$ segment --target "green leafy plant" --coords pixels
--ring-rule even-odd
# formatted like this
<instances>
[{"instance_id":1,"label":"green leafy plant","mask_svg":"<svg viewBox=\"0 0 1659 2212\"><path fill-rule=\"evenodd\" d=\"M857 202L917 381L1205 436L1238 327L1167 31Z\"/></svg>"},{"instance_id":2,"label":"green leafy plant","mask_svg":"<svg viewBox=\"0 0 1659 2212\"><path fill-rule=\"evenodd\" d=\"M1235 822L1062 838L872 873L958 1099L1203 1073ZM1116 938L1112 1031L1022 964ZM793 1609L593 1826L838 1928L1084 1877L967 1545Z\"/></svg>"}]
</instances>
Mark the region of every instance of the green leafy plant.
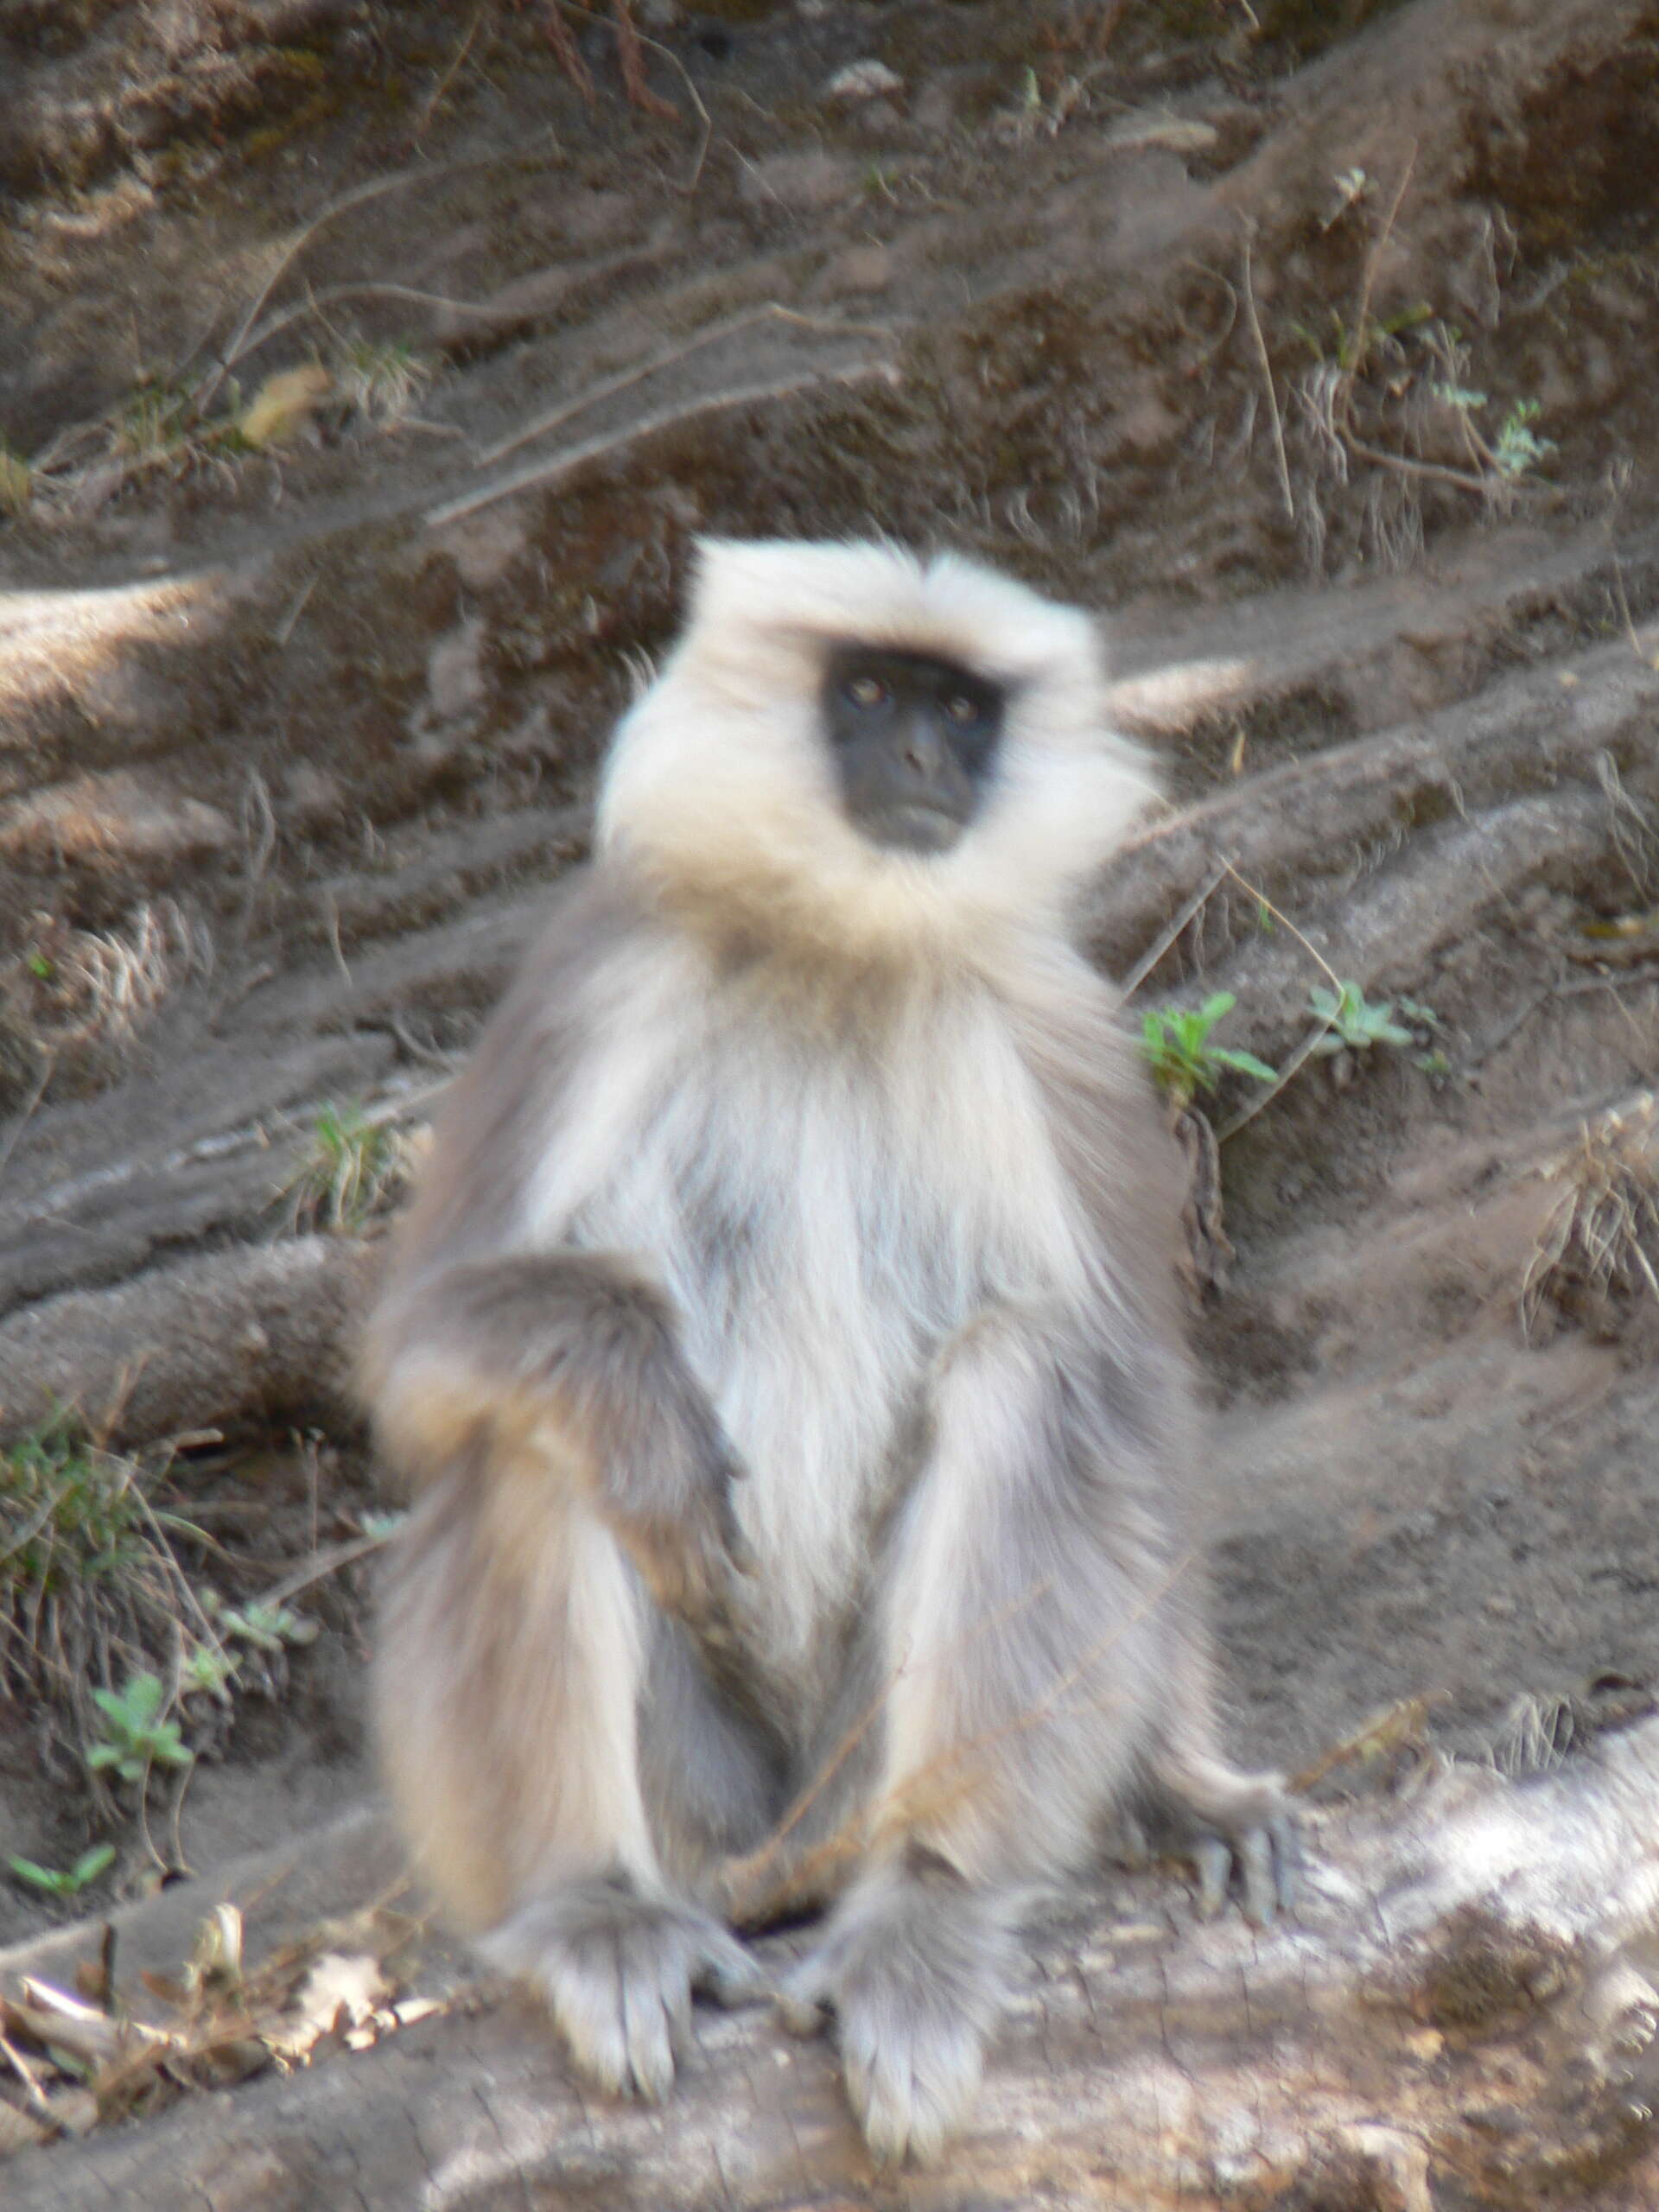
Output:
<instances>
[{"instance_id":1,"label":"green leafy plant","mask_svg":"<svg viewBox=\"0 0 1659 2212\"><path fill-rule=\"evenodd\" d=\"M260 1650L276 1654L288 1645L302 1645L315 1640L317 1624L282 1605L251 1602L242 1607L221 1606L217 1610L219 1624L227 1634L239 1638Z\"/></svg>"},{"instance_id":2,"label":"green leafy plant","mask_svg":"<svg viewBox=\"0 0 1659 2212\"><path fill-rule=\"evenodd\" d=\"M1343 982L1336 991L1316 986L1310 992L1310 1007L1315 1016L1327 1025L1326 1033L1313 1048L1316 1054L1332 1055L1344 1049L1365 1050L1379 1045L1406 1046L1416 1042L1412 1032L1395 1020L1394 1003L1375 1004L1367 1001L1357 983Z\"/></svg>"},{"instance_id":3,"label":"green leafy plant","mask_svg":"<svg viewBox=\"0 0 1659 2212\"><path fill-rule=\"evenodd\" d=\"M1185 1108L1198 1090L1214 1090L1225 1071L1239 1072L1262 1082L1275 1081L1275 1071L1249 1052L1210 1043L1210 1033L1236 1007L1236 995L1222 991L1211 995L1196 1010L1148 1009L1142 1020L1142 1050L1155 1080L1178 1106Z\"/></svg>"},{"instance_id":4,"label":"green leafy plant","mask_svg":"<svg viewBox=\"0 0 1659 2212\"><path fill-rule=\"evenodd\" d=\"M194 1763L194 1753L184 1744L178 1723L162 1718L165 1694L158 1675L146 1672L130 1678L121 1693L95 1688L92 1697L104 1719L105 1737L87 1748L86 1764L95 1773L111 1769L124 1781L141 1785L153 1764L181 1769Z\"/></svg>"},{"instance_id":5,"label":"green leafy plant","mask_svg":"<svg viewBox=\"0 0 1659 2212\"><path fill-rule=\"evenodd\" d=\"M41 1893L62 1899L73 1898L99 1879L113 1863L116 1856L115 1846L105 1842L87 1849L67 1869L48 1868L22 1856L10 1856L6 1864L16 1881Z\"/></svg>"},{"instance_id":6,"label":"green leafy plant","mask_svg":"<svg viewBox=\"0 0 1659 2212\"><path fill-rule=\"evenodd\" d=\"M207 1645L198 1645L188 1656L182 1670L182 1685L187 1692L202 1692L216 1697L223 1697L235 1675L237 1662L230 1655Z\"/></svg>"},{"instance_id":7,"label":"green leafy plant","mask_svg":"<svg viewBox=\"0 0 1659 2212\"><path fill-rule=\"evenodd\" d=\"M1503 475L1513 480L1524 476L1556 448L1555 442L1537 436L1529 427L1541 411L1541 403L1535 399L1516 399L1503 422L1492 450L1493 463Z\"/></svg>"},{"instance_id":8,"label":"green leafy plant","mask_svg":"<svg viewBox=\"0 0 1659 2212\"><path fill-rule=\"evenodd\" d=\"M88 1446L71 1418L60 1414L0 1453L0 1510L10 1530L0 1557L0 1578L12 1588L30 1586L49 1590L67 1579L80 1580L117 1573L135 1556L143 1529L143 1508L130 1465Z\"/></svg>"},{"instance_id":9,"label":"green leafy plant","mask_svg":"<svg viewBox=\"0 0 1659 2212\"><path fill-rule=\"evenodd\" d=\"M1434 396L1444 404L1465 414L1476 412L1486 406L1488 395L1484 392L1452 383L1436 381L1432 387Z\"/></svg>"}]
</instances>

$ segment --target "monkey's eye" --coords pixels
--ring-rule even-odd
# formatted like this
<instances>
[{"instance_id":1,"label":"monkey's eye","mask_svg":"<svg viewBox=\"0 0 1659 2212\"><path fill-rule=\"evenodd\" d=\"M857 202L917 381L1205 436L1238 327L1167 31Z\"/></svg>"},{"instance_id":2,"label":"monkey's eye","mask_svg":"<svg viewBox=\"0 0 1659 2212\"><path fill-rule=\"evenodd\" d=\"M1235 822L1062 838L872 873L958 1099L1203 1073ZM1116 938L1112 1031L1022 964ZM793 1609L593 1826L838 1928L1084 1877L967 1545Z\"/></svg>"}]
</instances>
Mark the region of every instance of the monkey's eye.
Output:
<instances>
[{"instance_id":1,"label":"monkey's eye","mask_svg":"<svg viewBox=\"0 0 1659 2212\"><path fill-rule=\"evenodd\" d=\"M886 702L889 696L888 688L874 676L867 674L851 677L844 686L844 695L853 705L864 709L874 709Z\"/></svg>"},{"instance_id":2,"label":"monkey's eye","mask_svg":"<svg viewBox=\"0 0 1659 2212\"><path fill-rule=\"evenodd\" d=\"M944 701L944 712L949 720L957 725L965 727L981 720L981 711L977 703L966 694L954 694Z\"/></svg>"}]
</instances>

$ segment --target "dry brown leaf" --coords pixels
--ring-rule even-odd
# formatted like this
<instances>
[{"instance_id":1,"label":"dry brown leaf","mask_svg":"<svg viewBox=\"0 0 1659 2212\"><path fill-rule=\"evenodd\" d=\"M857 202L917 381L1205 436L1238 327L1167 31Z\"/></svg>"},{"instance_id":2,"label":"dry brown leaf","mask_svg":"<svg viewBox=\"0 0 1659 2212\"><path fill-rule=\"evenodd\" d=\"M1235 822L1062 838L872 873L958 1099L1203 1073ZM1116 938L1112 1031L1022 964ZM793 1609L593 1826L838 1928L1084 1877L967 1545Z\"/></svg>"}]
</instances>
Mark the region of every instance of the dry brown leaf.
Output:
<instances>
[{"instance_id":1,"label":"dry brown leaf","mask_svg":"<svg viewBox=\"0 0 1659 2212\"><path fill-rule=\"evenodd\" d=\"M295 2027L311 2030L313 2039L337 2030L343 2012L346 2027L360 2028L392 1993L392 1987L377 1960L368 1954L326 1953L314 1962L299 1992Z\"/></svg>"},{"instance_id":2,"label":"dry brown leaf","mask_svg":"<svg viewBox=\"0 0 1659 2212\"><path fill-rule=\"evenodd\" d=\"M99 2124L101 2115L99 2100L92 2090L76 2086L52 2091L48 2099L53 2120L63 2133L74 2136L85 2135Z\"/></svg>"},{"instance_id":3,"label":"dry brown leaf","mask_svg":"<svg viewBox=\"0 0 1659 2212\"><path fill-rule=\"evenodd\" d=\"M0 2099L0 2158L48 2140L53 2130L42 2120L9 2102Z\"/></svg>"},{"instance_id":4,"label":"dry brown leaf","mask_svg":"<svg viewBox=\"0 0 1659 2212\"><path fill-rule=\"evenodd\" d=\"M333 381L327 370L315 363L268 375L238 419L238 429L247 444L259 448L276 443L301 428L330 390Z\"/></svg>"}]
</instances>

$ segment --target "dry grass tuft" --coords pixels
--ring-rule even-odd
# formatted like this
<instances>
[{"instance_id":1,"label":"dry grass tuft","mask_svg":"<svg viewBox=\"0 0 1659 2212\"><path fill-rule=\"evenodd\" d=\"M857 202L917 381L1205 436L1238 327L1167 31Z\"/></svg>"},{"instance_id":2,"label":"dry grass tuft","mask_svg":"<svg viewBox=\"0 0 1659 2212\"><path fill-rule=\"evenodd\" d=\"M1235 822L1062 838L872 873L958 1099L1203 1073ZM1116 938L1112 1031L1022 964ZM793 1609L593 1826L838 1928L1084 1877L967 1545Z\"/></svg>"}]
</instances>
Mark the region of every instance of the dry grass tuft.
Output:
<instances>
[{"instance_id":1,"label":"dry grass tuft","mask_svg":"<svg viewBox=\"0 0 1659 2212\"><path fill-rule=\"evenodd\" d=\"M421 1147L414 1134L399 1131L378 1113L348 1104L322 1108L313 1127L308 1148L280 1194L292 1230L354 1233L389 1203L404 1185Z\"/></svg>"},{"instance_id":2,"label":"dry grass tuft","mask_svg":"<svg viewBox=\"0 0 1659 2212\"><path fill-rule=\"evenodd\" d=\"M111 1453L89 1439L73 1417L62 1415L0 1453L0 1685L36 1716L41 1753L54 1767L70 1754L74 1774L83 1774L82 1755L102 1729L93 1694L157 1667L168 1669L186 1644L204 1634L199 1604L172 1548L171 1537L200 1533L156 1499L166 1467Z\"/></svg>"},{"instance_id":3,"label":"dry grass tuft","mask_svg":"<svg viewBox=\"0 0 1659 2212\"><path fill-rule=\"evenodd\" d=\"M1659 1106L1651 1094L1643 1094L1632 1106L1585 1125L1574 1147L1541 1172L1563 1186L1544 1224L1525 1270L1518 1300L1522 1331L1529 1342L1538 1337L1547 1308L1604 1313L1615 1301L1659 1300Z\"/></svg>"},{"instance_id":4,"label":"dry grass tuft","mask_svg":"<svg viewBox=\"0 0 1659 2212\"><path fill-rule=\"evenodd\" d=\"M34 917L34 935L24 962L33 988L32 1029L40 1046L54 1058L77 1050L118 1048L127 1043L179 984L212 966L212 949L202 931L169 899L138 906L124 929L99 931L78 929L43 912Z\"/></svg>"}]
</instances>

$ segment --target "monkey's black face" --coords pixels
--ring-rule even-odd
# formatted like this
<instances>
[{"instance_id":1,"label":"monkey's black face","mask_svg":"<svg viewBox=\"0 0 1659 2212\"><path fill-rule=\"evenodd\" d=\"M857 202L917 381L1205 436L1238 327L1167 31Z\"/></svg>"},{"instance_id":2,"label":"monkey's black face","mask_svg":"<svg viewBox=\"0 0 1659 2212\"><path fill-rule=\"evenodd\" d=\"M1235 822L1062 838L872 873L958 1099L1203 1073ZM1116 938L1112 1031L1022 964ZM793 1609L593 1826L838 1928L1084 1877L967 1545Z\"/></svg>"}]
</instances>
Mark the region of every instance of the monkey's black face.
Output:
<instances>
[{"instance_id":1,"label":"monkey's black face","mask_svg":"<svg viewBox=\"0 0 1659 2212\"><path fill-rule=\"evenodd\" d=\"M992 772L1006 709L1003 690L954 662L902 651L846 644L831 650L822 695L824 723L848 817L862 834L882 846L926 854L942 854L956 844L977 810Z\"/></svg>"}]
</instances>

